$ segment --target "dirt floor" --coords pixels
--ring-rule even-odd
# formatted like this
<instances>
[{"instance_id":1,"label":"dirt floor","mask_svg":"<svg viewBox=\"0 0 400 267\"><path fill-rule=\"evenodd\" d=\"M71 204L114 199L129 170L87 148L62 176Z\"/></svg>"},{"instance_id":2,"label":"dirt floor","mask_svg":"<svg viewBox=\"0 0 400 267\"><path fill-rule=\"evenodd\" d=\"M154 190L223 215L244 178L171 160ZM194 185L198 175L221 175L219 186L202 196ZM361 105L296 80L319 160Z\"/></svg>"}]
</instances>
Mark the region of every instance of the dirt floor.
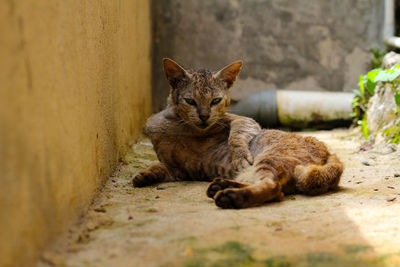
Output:
<instances>
[{"instance_id":1,"label":"dirt floor","mask_svg":"<svg viewBox=\"0 0 400 267\"><path fill-rule=\"evenodd\" d=\"M39 266L189 266L380 266L400 266L400 152L393 147L360 151L360 137L357 131L336 130L305 133L326 142L332 151L339 155L346 167L338 191L315 197L308 197L299 195L287 196L283 202L242 210L224 210L217 208L205 194L207 182L180 182L160 184L146 188L131 188L131 175L157 160L150 143L145 139L133 146L132 151L126 155L124 162L110 179L89 212L75 229L71 229L67 244L45 253Z\"/></svg>"}]
</instances>

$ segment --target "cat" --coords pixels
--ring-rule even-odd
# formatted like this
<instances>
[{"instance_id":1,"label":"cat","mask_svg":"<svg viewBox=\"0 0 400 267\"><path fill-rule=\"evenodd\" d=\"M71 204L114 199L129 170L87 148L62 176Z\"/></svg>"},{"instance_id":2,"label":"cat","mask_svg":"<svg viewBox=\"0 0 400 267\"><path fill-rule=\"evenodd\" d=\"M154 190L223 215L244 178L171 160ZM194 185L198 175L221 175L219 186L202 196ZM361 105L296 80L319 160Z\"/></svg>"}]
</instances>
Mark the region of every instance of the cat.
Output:
<instances>
[{"instance_id":1,"label":"cat","mask_svg":"<svg viewBox=\"0 0 400 267\"><path fill-rule=\"evenodd\" d=\"M318 195L337 188L343 171L343 165L336 155L329 152L325 144L312 137L303 137L297 134L275 130L262 129L257 122L250 118L228 113L227 110L230 104L230 96L229 91L236 79L242 67L242 61L237 61L215 72L205 69L192 69L186 70L173 60L166 58L163 61L165 73L170 86L170 93L167 106L164 110L150 117L146 122L145 132L151 139L159 161L134 176L132 182L135 187L141 187L160 182L190 180L211 181L206 192L208 197L213 198L217 206L223 208L244 208L260 205L267 202L283 200L285 194L301 193L308 195Z\"/></svg>"}]
</instances>

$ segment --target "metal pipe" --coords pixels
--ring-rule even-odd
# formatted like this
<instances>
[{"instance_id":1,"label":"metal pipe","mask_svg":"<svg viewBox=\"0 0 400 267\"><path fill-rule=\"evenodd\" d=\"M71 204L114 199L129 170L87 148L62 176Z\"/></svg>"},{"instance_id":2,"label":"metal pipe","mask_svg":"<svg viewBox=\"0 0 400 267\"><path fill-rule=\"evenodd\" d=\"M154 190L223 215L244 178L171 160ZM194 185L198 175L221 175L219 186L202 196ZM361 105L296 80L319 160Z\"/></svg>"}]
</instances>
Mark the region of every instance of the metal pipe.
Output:
<instances>
[{"instance_id":1,"label":"metal pipe","mask_svg":"<svg viewBox=\"0 0 400 267\"><path fill-rule=\"evenodd\" d=\"M354 93L338 92L295 91L285 90L266 90L251 95L241 100L232 108L232 112L241 115L252 117L264 127L286 126L293 128L298 128L313 127L321 129L327 129L340 126L348 126L351 122L352 107L351 102L354 97Z\"/></svg>"}]
</instances>

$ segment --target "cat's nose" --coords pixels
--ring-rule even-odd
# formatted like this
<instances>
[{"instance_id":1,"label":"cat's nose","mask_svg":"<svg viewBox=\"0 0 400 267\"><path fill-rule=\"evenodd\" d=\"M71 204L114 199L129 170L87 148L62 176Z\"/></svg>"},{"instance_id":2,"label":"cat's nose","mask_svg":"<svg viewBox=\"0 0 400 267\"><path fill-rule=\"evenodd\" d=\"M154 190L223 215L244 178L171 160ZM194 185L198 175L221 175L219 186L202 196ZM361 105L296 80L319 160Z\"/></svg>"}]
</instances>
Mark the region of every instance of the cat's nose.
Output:
<instances>
[{"instance_id":1,"label":"cat's nose","mask_svg":"<svg viewBox=\"0 0 400 267\"><path fill-rule=\"evenodd\" d=\"M210 116L208 115L199 115L199 118L203 121L207 121L208 120Z\"/></svg>"}]
</instances>

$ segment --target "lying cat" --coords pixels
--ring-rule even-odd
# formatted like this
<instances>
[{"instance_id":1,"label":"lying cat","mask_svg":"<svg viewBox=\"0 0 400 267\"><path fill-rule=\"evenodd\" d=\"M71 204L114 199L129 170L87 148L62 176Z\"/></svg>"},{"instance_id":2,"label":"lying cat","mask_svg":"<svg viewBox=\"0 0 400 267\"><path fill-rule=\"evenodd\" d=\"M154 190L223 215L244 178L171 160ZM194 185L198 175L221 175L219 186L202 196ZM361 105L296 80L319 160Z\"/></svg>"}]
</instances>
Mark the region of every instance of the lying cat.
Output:
<instances>
[{"instance_id":1,"label":"lying cat","mask_svg":"<svg viewBox=\"0 0 400 267\"><path fill-rule=\"evenodd\" d=\"M279 201L283 199L284 194L301 193L309 195L321 194L337 187L344 167L337 156L329 153L325 144L312 137L303 137L296 134L275 130L263 130L253 119L232 114L226 112L230 102L229 90L232 86L242 66L242 61L237 61L217 72L212 72L207 69L196 69L186 70L168 57L164 62L164 69L171 88L167 108L148 119L145 131L151 139L160 162L152 165L134 176L133 185L137 188L161 182L187 180L199 180L212 181L207 190L207 196L214 199L217 206L224 208L244 208L261 204L271 201Z\"/></svg>"}]
</instances>

